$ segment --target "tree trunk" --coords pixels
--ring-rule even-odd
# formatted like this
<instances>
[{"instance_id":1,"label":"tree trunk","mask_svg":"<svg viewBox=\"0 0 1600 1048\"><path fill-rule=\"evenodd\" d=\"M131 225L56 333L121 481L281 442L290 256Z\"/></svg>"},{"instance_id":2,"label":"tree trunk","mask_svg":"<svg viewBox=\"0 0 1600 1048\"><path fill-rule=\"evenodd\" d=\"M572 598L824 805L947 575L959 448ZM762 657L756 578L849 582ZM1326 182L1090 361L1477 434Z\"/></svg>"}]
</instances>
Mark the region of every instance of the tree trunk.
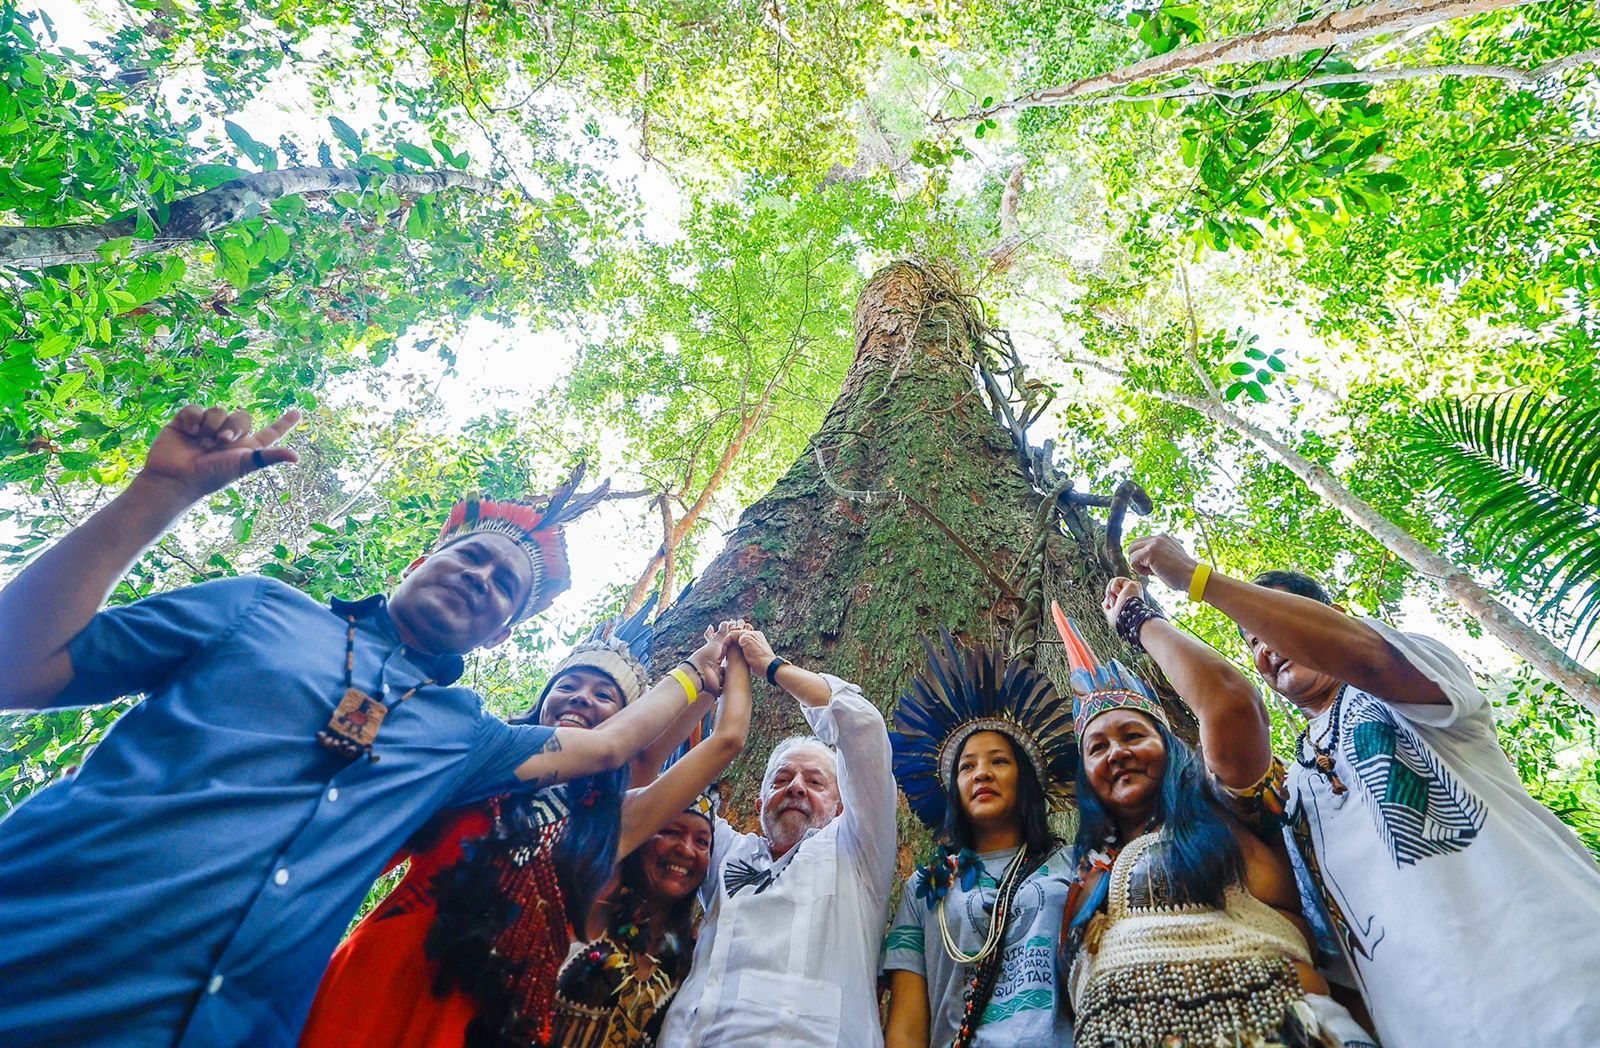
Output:
<instances>
[{"instance_id":1,"label":"tree trunk","mask_svg":"<svg viewBox=\"0 0 1600 1048\"><path fill-rule=\"evenodd\" d=\"M499 187L488 180L454 171L384 174L375 170L302 167L252 174L171 203L167 222L156 223L154 240L133 239L128 255L135 257L168 250L176 245L201 239L242 219L253 204L258 208L284 196L345 191L359 193L376 183L400 195L424 195L456 187L482 194L496 193ZM136 235L137 216L95 224L48 227L0 227L0 264L22 269L100 262L99 249L111 241Z\"/></svg>"},{"instance_id":2,"label":"tree trunk","mask_svg":"<svg viewBox=\"0 0 1600 1048\"><path fill-rule=\"evenodd\" d=\"M1077 104L1079 99L1142 81L1226 65L1253 64L1346 45L1380 35L1403 32L1428 25L1526 4L1533 0L1378 0L1372 3L1334 10L1302 22L1280 25L1216 41L1197 43L1066 84L1043 89L953 118L943 118L940 122L969 123L1009 111Z\"/></svg>"},{"instance_id":3,"label":"tree trunk","mask_svg":"<svg viewBox=\"0 0 1600 1048\"><path fill-rule=\"evenodd\" d=\"M985 332L969 299L937 268L899 261L876 273L860 296L855 317L855 359L819 432L774 488L745 511L722 553L656 626L655 663L661 667L689 652L707 623L743 615L765 630L778 652L806 666L855 681L888 717L924 656L917 636L945 626L962 639L1008 644L1034 581L1079 622L1098 651L1127 659L1131 655L1105 624L1099 608L1109 574L1096 549L1102 530L1082 509L1059 501L1060 512L1039 513L1046 496L1031 488L1010 435L996 421L974 375ZM754 800L765 760L778 738L806 729L795 703L757 683L758 701L746 754L731 771L726 795L740 821L753 825ZM1067 683L1060 640L1046 629L1022 651L1055 680ZM1042 569L1033 573L1036 518L1047 522Z\"/></svg>"},{"instance_id":4,"label":"tree trunk","mask_svg":"<svg viewBox=\"0 0 1600 1048\"><path fill-rule=\"evenodd\" d=\"M1160 390L1138 389L1142 393L1199 411L1215 422L1254 442L1267 456L1289 470L1351 522L1428 579L1468 612L1483 628L1571 696L1586 705L1596 717L1600 717L1600 679L1495 598L1468 573L1383 515L1380 511L1344 486L1330 471L1299 454L1269 432L1232 412L1216 396L1202 397ZM1066 362L1094 370L1127 383L1129 374L1094 360L1068 357Z\"/></svg>"}]
</instances>

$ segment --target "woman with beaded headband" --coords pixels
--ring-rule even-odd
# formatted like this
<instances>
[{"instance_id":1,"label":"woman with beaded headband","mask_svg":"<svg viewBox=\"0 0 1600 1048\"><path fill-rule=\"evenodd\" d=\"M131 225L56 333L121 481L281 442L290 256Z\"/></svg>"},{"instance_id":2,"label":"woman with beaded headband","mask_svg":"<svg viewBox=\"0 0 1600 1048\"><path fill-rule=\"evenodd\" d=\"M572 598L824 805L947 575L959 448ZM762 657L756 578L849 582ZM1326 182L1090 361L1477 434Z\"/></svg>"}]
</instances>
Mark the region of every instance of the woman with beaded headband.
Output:
<instances>
[{"instance_id":1,"label":"woman with beaded headband","mask_svg":"<svg viewBox=\"0 0 1600 1048\"><path fill-rule=\"evenodd\" d=\"M1059 700L1051 683L1021 660L1008 661L992 647L959 648L943 630L938 648L926 641L929 670L901 697L891 738L895 775L914 813L942 839L931 861L909 878L885 943L883 967L891 990L885 1048L1070 1044L1070 1024L1059 1002L1055 945L1073 868L1063 843L1048 826L1049 808L1066 806L1077 759L1069 706Z\"/></svg>"},{"instance_id":2,"label":"woman with beaded headband","mask_svg":"<svg viewBox=\"0 0 1600 1048\"><path fill-rule=\"evenodd\" d=\"M1103 607L1107 620L1135 649L1148 651L1198 718L1203 758L1173 733L1161 702L1138 675L1115 659L1102 664L1057 605L1051 608L1068 655L1076 702L1075 725L1082 754L1077 785L1080 819L1074 850L1080 876L1069 899L1060 941L1079 1045L1325 1047L1375 1044L1348 1013L1328 996L1328 984L1314 971L1294 876L1274 823L1282 811L1270 802L1271 758L1267 715L1254 689L1220 655L1171 626L1141 597L1139 584L1121 577L1110 582Z\"/></svg>"},{"instance_id":3,"label":"woman with beaded headband","mask_svg":"<svg viewBox=\"0 0 1600 1048\"><path fill-rule=\"evenodd\" d=\"M331 961L302 1037L301 1046L519 1046L552 1044L556 974L598 893L613 873L615 859L639 846L724 768L741 749L749 718L748 683L718 720L718 730L667 775L624 796L628 771L531 793L494 798L484 804L439 815L421 830L394 862L411 859L403 881L356 929ZM602 623L554 669L534 707L513 721L592 729L641 695L647 688L652 602L629 620ZM736 624L727 622L672 674L683 689L714 694L723 647ZM692 703L634 764L659 764L706 710Z\"/></svg>"}]
</instances>

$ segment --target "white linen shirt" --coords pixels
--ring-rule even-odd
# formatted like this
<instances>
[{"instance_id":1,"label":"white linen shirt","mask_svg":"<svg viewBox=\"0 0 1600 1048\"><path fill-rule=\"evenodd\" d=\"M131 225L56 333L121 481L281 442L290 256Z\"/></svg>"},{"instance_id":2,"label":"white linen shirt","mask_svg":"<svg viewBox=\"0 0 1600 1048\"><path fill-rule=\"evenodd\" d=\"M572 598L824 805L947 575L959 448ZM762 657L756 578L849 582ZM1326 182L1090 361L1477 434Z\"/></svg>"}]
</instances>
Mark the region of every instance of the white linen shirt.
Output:
<instances>
[{"instance_id":1,"label":"white linen shirt","mask_svg":"<svg viewBox=\"0 0 1600 1048\"><path fill-rule=\"evenodd\" d=\"M854 684L824 674L833 691L828 706L801 708L817 738L836 748L843 813L821 829L813 829L776 863L764 836L738 832L718 817L709 874L700 891L706 915L698 936L692 966L670 1008L659 1041L663 1048L713 1048L724 1045L882 1046L875 975L896 867L896 790L891 771L891 753L883 717Z\"/></svg>"}]
</instances>

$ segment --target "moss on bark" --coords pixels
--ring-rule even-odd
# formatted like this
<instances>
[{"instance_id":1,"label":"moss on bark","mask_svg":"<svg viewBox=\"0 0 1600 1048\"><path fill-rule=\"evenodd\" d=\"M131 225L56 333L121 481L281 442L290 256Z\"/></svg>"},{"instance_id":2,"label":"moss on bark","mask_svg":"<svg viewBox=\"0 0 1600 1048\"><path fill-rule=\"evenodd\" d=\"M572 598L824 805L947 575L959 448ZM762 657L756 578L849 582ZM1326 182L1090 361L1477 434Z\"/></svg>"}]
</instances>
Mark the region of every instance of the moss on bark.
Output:
<instances>
[{"instance_id":1,"label":"moss on bark","mask_svg":"<svg viewBox=\"0 0 1600 1048\"><path fill-rule=\"evenodd\" d=\"M805 451L768 493L746 510L723 550L688 593L657 622L656 660L662 666L690 651L707 622L743 616L765 630L778 652L804 666L855 680L888 717L923 656L918 637L944 626L965 640L1006 644L1024 606L1016 593L1029 573L1041 495L1030 487L1008 433L995 421L975 378L976 354L984 352L984 328L968 299L939 268L901 261L875 273L861 294L855 316L855 358L837 399ZM1098 610L1109 573L1096 549L1103 529L1074 506L1053 520L1040 574L1046 594L1082 624L1097 650L1126 658L1130 655L1106 628ZM794 702L759 682L750 742L725 783L731 820L753 827L758 780L774 741L806 728ZM1063 649L1046 624L1031 655L1041 670L1065 685ZM902 854L919 849L926 836L914 828L902 801Z\"/></svg>"}]
</instances>

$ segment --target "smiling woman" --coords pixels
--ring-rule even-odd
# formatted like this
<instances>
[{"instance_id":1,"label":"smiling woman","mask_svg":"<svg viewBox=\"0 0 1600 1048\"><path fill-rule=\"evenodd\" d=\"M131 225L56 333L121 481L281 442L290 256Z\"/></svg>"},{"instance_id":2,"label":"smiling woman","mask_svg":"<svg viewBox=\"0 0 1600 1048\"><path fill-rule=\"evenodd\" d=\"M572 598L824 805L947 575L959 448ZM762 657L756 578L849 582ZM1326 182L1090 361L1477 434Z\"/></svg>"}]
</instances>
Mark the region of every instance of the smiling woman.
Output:
<instances>
[{"instance_id":1,"label":"smiling woman","mask_svg":"<svg viewBox=\"0 0 1600 1048\"><path fill-rule=\"evenodd\" d=\"M1067 903L1060 945L1079 1043L1234 1043L1315 1048L1373 1044L1369 1036L1329 995L1328 983L1314 971L1296 886L1267 798L1276 766L1265 746L1266 724L1253 689L1234 687L1223 673L1174 674L1174 682L1200 721L1206 761L1173 733L1161 704L1145 682L1116 659L1101 664L1072 622L1052 608L1069 658L1076 697L1075 726L1082 752L1078 783L1080 822L1074 850L1079 875ZM1219 655L1171 627L1142 602L1137 585L1121 577L1109 583L1104 608L1108 623L1135 622L1128 632L1160 659L1171 647L1184 646L1203 671Z\"/></svg>"},{"instance_id":2,"label":"smiling woman","mask_svg":"<svg viewBox=\"0 0 1600 1048\"><path fill-rule=\"evenodd\" d=\"M930 671L902 698L893 735L896 777L919 817L940 830L943 842L931 862L908 881L886 942L883 966L892 988L885 1046L1067 1044L1071 1031L1059 1002L1053 943L1068 895L1072 865L1063 843L1050 830L1046 815L1071 772L1074 756L1067 710L1049 683L1021 661L1008 663L990 648L961 652L946 635L942 650L930 648Z\"/></svg>"}]
</instances>

